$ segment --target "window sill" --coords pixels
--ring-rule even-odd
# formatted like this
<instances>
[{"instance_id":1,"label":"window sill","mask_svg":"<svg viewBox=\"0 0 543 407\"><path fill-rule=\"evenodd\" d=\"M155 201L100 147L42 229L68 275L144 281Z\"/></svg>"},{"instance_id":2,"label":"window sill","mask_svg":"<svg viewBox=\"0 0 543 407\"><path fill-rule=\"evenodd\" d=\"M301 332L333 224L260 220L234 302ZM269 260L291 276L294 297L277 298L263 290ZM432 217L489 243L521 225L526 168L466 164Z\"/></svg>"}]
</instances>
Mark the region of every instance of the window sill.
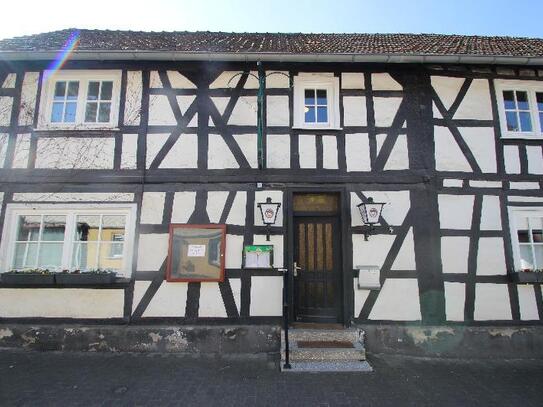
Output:
<instances>
[{"instance_id":1,"label":"window sill","mask_svg":"<svg viewBox=\"0 0 543 407\"><path fill-rule=\"evenodd\" d=\"M0 281L0 289L5 288L20 288L24 289L33 288L54 288L54 289L71 288L104 289L124 289L130 286L130 278L118 277L113 282L109 283L90 284L88 283L61 283L57 282L49 283L29 282L22 282L16 283Z\"/></svg>"},{"instance_id":2,"label":"window sill","mask_svg":"<svg viewBox=\"0 0 543 407\"><path fill-rule=\"evenodd\" d=\"M295 130L301 130L320 131L340 131L344 129L340 127L320 127L302 126L293 126L292 129Z\"/></svg>"},{"instance_id":3,"label":"window sill","mask_svg":"<svg viewBox=\"0 0 543 407\"><path fill-rule=\"evenodd\" d=\"M117 132L121 130L115 126L81 126L72 126L68 127L58 126L40 126L34 129L35 132L39 132L43 133L50 132L94 132L113 131Z\"/></svg>"}]
</instances>

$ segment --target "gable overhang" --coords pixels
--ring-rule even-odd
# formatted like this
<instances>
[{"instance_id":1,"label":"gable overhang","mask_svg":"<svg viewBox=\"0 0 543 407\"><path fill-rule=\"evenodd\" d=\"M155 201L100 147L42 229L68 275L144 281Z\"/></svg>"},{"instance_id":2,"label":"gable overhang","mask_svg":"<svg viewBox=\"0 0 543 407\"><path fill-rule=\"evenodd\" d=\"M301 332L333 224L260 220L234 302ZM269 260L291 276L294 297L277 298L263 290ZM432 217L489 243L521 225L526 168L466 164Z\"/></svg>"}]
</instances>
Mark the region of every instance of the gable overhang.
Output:
<instances>
[{"instance_id":1,"label":"gable overhang","mask_svg":"<svg viewBox=\"0 0 543 407\"><path fill-rule=\"evenodd\" d=\"M455 64L517 65L543 65L543 56L530 56L526 57L512 56L468 55L403 54L325 54L321 53L305 54L281 53L256 53L252 52L240 53L206 52L139 51L80 51L72 52L69 59L86 61L93 60L103 61L107 60L173 61L233 61L250 62L261 61L280 62L363 63L428 64L432 63ZM0 60L7 61L26 61L49 60L55 59L61 51L0 51Z\"/></svg>"}]
</instances>

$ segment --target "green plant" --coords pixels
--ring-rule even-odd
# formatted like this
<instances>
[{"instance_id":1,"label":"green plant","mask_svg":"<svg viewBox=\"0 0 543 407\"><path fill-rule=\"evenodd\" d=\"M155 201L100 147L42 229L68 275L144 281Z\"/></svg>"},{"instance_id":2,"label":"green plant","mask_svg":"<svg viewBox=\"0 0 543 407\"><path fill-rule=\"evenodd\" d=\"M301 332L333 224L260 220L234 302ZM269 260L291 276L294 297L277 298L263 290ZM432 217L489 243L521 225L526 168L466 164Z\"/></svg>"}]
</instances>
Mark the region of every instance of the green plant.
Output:
<instances>
[{"instance_id":1,"label":"green plant","mask_svg":"<svg viewBox=\"0 0 543 407\"><path fill-rule=\"evenodd\" d=\"M30 274L47 275L52 274L49 269L35 268L29 268L25 269L13 269L6 273L13 274Z\"/></svg>"}]
</instances>

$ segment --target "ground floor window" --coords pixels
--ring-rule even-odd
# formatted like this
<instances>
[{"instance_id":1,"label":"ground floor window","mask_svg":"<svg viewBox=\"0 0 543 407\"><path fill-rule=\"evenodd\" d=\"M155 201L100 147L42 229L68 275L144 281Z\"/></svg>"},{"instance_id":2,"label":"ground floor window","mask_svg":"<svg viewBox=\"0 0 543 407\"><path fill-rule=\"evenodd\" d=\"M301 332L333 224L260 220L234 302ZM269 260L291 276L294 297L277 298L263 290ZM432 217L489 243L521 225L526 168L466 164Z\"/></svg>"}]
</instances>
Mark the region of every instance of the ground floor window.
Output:
<instances>
[{"instance_id":1,"label":"ground floor window","mask_svg":"<svg viewBox=\"0 0 543 407\"><path fill-rule=\"evenodd\" d=\"M522 208L510 210L511 218L511 223L512 241L514 246L515 264L517 270L539 270L543 269L543 208Z\"/></svg>"},{"instance_id":2,"label":"ground floor window","mask_svg":"<svg viewBox=\"0 0 543 407\"><path fill-rule=\"evenodd\" d=\"M127 206L121 207L105 205L93 205L92 209L79 206L61 206L53 205L32 207L15 205L9 205L6 217L7 226L3 237L3 255L6 260L4 270L42 268L54 271L69 270L89 271L98 269L115 271L119 273L129 273L131 263L134 222L134 208Z\"/></svg>"}]
</instances>

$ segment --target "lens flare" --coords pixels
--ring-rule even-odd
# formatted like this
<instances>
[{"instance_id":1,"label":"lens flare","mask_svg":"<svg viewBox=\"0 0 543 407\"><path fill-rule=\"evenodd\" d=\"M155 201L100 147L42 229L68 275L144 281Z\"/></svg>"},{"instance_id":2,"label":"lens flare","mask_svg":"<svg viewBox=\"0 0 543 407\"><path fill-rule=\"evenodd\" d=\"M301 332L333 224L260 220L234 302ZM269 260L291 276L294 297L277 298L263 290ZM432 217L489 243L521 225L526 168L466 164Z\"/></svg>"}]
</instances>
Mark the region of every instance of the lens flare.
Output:
<instances>
[{"instance_id":1,"label":"lens flare","mask_svg":"<svg viewBox=\"0 0 543 407\"><path fill-rule=\"evenodd\" d=\"M77 30L70 34L62 49L48 67L46 72L43 79L45 79L53 74L60 69L68 59L72 53L77 47L79 43L80 37L80 32Z\"/></svg>"}]
</instances>

